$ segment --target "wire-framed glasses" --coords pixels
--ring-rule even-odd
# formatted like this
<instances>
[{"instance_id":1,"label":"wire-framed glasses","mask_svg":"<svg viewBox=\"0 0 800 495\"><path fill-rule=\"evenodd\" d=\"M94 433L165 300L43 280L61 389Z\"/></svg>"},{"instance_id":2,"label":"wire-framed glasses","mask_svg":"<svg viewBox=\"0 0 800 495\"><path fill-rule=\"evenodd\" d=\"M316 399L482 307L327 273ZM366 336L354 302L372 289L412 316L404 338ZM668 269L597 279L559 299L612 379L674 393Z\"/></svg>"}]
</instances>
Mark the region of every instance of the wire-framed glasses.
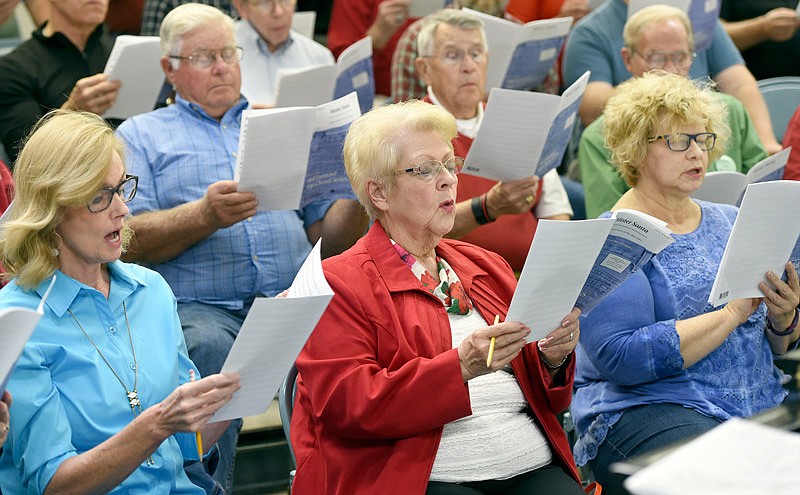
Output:
<instances>
[{"instance_id":1,"label":"wire-framed glasses","mask_svg":"<svg viewBox=\"0 0 800 495\"><path fill-rule=\"evenodd\" d=\"M245 4L246 3L259 8L266 11L273 11L276 5L280 5L284 9L293 9L295 4L296 0L246 0Z\"/></svg>"},{"instance_id":2,"label":"wire-framed glasses","mask_svg":"<svg viewBox=\"0 0 800 495\"><path fill-rule=\"evenodd\" d=\"M680 152L688 149L693 140L702 151L711 151L714 147L717 135L710 132L701 132L703 133L691 134L682 133L659 135L646 138L648 143L652 143L658 140L662 139L666 141L668 148L672 151Z\"/></svg>"},{"instance_id":3,"label":"wire-framed glasses","mask_svg":"<svg viewBox=\"0 0 800 495\"><path fill-rule=\"evenodd\" d=\"M486 51L481 47L476 47L465 51L465 50L458 48L450 48L446 49L437 55L430 55L427 57L433 57L437 58L447 65L457 66L462 64L466 57L469 57L474 63L479 64L486 60Z\"/></svg>"},{"instance_id":4,"label":"wire-framed glasses","mask_svg":"<svg viewBox=\"0 0 800 495\"><path fill-rule=\"evenodd\" d=\"M644 54L634 50L634 53L638 55L647 63L649 67L662 69L666 67L670 60L676 68L685 69L691 66L696 57L696 53L691 51L678 51L670 53L656 52L652 52Z\"/></svg>"},{"instance_id":5,"label":"wire-framed glasses","mask_svg":"<svg viewBox=\"0 0 800 495\"><path fill-rule=\"evenodd\" d=\"M421 179L430 180L438 176L444 170L454 177L462 171L464 162L464 158L455 156L443 161L433 159L425 161L418 165L413 167L397 170L394 175L406 174L410 174Z\"/></svg>"},{"instance_id":6,"label":"wire-framed glasses","mask_svg":"<svg viewBox=\"0 0 800 495\"><path fill-rule=\"evenodd\" d=\"M124 179L115 187L101 188L87 204L88 211L95 213L104 211L111 205L114 195L119 195L123 203L127 203L135 197L138 186L138 176L126 175Z\"/></svg>"},{"instance_id":7,"label":"wire-framed glasses","mask_svg":"<svg viewBox=\"0 0 800 495\"><path fill-rule=\"evenodd\" d=\"M172 59L187 60L194 67L202 69L206 69L212 66L215 62L218 54L223 61L228 65L232 65L239 62L243 57L244 49L239 46L230 45L225 47L218 51L204 49L198 50L187 56L171 55L168 57Z\"/></svg>"}]
</instances>

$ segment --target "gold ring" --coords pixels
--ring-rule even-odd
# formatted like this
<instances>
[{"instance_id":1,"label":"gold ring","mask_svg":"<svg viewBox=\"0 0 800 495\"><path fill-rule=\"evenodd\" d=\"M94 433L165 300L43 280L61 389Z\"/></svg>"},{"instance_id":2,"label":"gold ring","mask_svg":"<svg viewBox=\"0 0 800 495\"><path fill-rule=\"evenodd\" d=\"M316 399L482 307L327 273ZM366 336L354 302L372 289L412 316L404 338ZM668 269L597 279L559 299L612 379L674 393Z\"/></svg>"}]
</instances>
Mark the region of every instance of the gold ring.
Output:
<instances>
[{"instance_id":1,"label":"gold ring","mask_svg":"<svg viewBox=\"0 0 800 495\"><path fill-rule=\"evenodd\" d=\"M532 195L530 195L525 198L525 199L528 204L531 204L533 201L534 200L534 196Z\"/></svg>"}]
</instances>

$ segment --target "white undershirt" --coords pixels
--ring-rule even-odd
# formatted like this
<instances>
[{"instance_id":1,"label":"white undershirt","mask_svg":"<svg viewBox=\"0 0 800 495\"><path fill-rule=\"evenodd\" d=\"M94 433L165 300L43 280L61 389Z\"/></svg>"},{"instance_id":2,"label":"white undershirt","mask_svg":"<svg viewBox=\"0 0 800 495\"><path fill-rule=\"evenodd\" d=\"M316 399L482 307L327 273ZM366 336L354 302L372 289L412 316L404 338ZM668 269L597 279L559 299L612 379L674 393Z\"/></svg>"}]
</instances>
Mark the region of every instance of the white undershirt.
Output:
<instances>
[{"instance_id":1,"label":"white undershirt","mask_svg":"<svg viewBox=\"0 0 800 495\"><path fill-rule=\"evenodd\" d=\"M502 370L475 378L468 382L472 411L471 415L446 424L429 480L455 483L493 479L507 479L549 464L552 460L552 455L547 441L531 416L527 414L528 404L515 377L508 366ZM488 324L476 310L467 315L449 314L452 336L453 348L458 347L462 340L476 329L484 327Z\"/></svg>"}]
</instances>

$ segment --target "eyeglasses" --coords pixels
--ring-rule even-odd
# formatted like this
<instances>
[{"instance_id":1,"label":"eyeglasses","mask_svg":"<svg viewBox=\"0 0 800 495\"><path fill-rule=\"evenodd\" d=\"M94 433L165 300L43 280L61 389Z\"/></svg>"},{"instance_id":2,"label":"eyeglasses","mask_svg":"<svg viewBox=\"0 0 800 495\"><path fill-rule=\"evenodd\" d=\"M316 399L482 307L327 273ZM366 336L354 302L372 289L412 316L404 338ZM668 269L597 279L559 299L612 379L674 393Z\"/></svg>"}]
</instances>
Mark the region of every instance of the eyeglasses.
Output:
<instances>
[{"instance_id":1,"label":"eyeglasses","mask_svg":"<svg viewBox=\"0 0 800 495\"><path fill-rule=\"evenodd\" d=\"M394 175L407 174L411 174L427 181L439 176L442 170L446 170L450 175L454 177L462 171L464 163L464 158L456 156L443 162L438 160L428 160L416 166L409 168L397 170Z\"/></svg>"},{"instance_id":2,"label":"eyeglasses","mask_svg":"<svg viewBox=\"0 0 800 495\"><path fill-rule=\"evenodd\" d=\"M209 50L197 50L188 56L170 55L170 59L188 60L191 65L197 68L206 69L212 66L215 62L218 54L226 64L231 65L238 63L243 57L243 48L238 46L226 46L219 51Z\"/></svg>"},{"instance_id":3,"label":"eyeglasses","mask_svg":"<svg viewBox=\"0 0 800 495\"><path fill-rule=\"evenodd\" d=\"M486 51L482 48L473 48L465 52L465 51L461 49L452 48L446 50L434 58L437 58L447 65L456 66L461 65L467 55L474 63L479 64L486 60ZM432 55L426 57L430 58L435 57Z\"/></svg>"},{"instance_id":4,"label":"eyeglasses","mask_svg":"<svg viewBox=\"0 0 800 495\"><path fill-rule=\"evenodd\" d=\"M95 213L104 211L111 205L114 195L119 195L123 203L127 203L135 197L138 185L138 176L126 175L124 180L115 187L111 188L103 188L99 190L87 205L89 211Z\"/></svg>"},{"instance_id":5,"label":"eyeglasses","mask_svg":"<svg viewBox=\"0 0 800 495\"><path fill-rule=\"evenodd\" d=\"M671 61L674 66L679 69L685 69L691 66L696 56L696 52L686 51L679 51L671 53L652 52L645 55L634 50L633 53L638 55L647 63L649 67L662 69L667 66L668 61Z\"/></svg>"},{"instance_id":6,"label":"eyeglasses","mask_svg":"<svg viewBox=\"0 0 800 495\"><path fill-rule=\"evenodd\" d=\"M276 5L280 5L284 9L294 8L293 7L296 1L297 0L246 0L246 3L255 7L257 7L263 10L273 11Z\"/></svg>"},{"instance_id":7,"label":"eyeglasses","mask_svg":"<svg viewBox=\"0 0 800 495\"><path fill-rule=\"evenodd\" d=\"M680 152L688 149L693 140L702 151L711 151L714 147L717 135L710 132L702 132L704 133L692 134L679 133L677 134L668 134L650 137L646 138L648 143L652 143L663 138L666 141L668 148L672 151Z\"/></svg>"}]
</instances>

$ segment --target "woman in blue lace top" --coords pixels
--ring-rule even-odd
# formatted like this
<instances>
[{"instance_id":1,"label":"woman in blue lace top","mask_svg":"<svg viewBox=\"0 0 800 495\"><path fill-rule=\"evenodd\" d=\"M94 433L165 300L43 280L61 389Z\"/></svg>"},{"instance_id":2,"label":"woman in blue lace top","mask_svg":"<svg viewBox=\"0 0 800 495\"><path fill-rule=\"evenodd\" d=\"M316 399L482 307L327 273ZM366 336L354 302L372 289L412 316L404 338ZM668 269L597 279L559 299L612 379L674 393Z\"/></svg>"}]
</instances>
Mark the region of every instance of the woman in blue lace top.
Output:
<instances>
[{"instance_id":1,"label":"woman in blue lace top","mask_svg":"<svg viewBox=\"0 0 800 495\"><path fill-rule=\"evenodd\" d=\"M709 430L721 422L735 416L748 416L781 403L786 394L781 385L782 373L773 365L773 356L797 345L800 331L796 326L800 287L794 267L787 262L788 282L782 282L779 275L769 272L760 286L764 298L735 300L716 310L706 302L738 210L733 206L697 201L688 196L702 184L707 164L723 153L728 131L724 119L725 109L709 88L700 89L687 78L654 72L621 85L605 109L606 144L621 175L632 188L613 207L639 210L669 223L675 241L582 319L582 333L577 351L576 393L572 405L579 436L574 452L578 466L589 464L607 493L616 494L620 488L607 469L610 464Z\"/></svg>"}]
</instances>

